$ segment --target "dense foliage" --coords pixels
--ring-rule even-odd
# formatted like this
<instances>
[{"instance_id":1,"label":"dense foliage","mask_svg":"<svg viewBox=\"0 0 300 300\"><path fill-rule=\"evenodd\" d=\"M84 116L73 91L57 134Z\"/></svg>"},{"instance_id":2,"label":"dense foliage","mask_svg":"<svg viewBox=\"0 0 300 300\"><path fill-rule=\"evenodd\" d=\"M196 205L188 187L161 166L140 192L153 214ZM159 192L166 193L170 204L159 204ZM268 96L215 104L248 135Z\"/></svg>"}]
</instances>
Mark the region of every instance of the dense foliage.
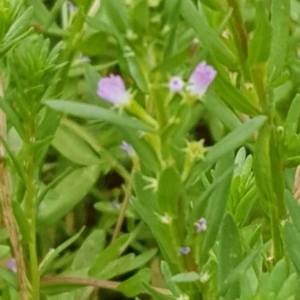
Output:
<instances>
[{"instance_id":1,"label":"dense foliage","mask_svg":"<svg viewBox=\"0 0 300 300\"><path fill-rule=\"evenodd\" d=\"M300 300L300 167L300 142L299 127L300 105L299 87L300 77L300 0L107 0L22 0L0 0L0 197L1 203L0 254L0 300L134 299L221 300Z\"/></svg>"}]
</instances>

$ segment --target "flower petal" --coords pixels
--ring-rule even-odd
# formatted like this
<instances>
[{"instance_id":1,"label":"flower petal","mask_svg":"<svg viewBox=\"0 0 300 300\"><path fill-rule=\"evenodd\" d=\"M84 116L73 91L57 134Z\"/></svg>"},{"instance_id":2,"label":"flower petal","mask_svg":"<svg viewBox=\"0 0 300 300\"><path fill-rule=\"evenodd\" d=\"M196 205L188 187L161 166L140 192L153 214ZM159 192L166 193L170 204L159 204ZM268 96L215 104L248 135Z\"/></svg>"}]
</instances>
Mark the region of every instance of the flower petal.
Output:
<instances>
[{"instance_id":1,"label":"flower petal","mask_svg":"<svg viewBox=\"0 0 300 300\"><path fill-rule=\"evenodd\" d=\"M129 94L126 89L123 79L118 75L114 75L112 74L108 76L101 78L98 83L98 88L97 92L98 96L111 103L118 106L122 106L128 104L130 100Z\"/></svg>"},{"instance_id":2,"label":"flower petal","mask_svg":"<svg viewBox=\"0 0 300 300\"><path fill-rule=\"evenodd\" d=\"M207 89L211 84L215 78L217 74L216 70L205 62L201 62L195 69L190 78L188 83L188 87L187 88L191 95L196 97L196 96L200 97L204 95Z\"/></svg>"}]
</instances>

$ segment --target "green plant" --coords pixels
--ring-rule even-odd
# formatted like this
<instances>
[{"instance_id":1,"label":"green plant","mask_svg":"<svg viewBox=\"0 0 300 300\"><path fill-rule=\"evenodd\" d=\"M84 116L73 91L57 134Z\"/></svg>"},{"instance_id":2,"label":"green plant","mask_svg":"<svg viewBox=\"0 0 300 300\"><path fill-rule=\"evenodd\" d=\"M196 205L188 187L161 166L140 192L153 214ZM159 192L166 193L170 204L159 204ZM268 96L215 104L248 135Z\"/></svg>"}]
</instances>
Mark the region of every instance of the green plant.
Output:
<instances>
[{"instance_id":1,"label":"green plant","mask_svg":"<svg viewBox=\"0 0 300 300\"><path fill-rule=\"evenodd\" d=\"M41 1L4 1L0 2L0 180L1 216L5 227L1 228L0 257L3 261L0 270L0 299L110 299L105 290L117 291L126 296L137 299L250 299L299 299L300 234L297 167L300 161L299 149L298 40L300 5L298 0L242 1L147 0Z\"/></svg>"}]
</instances>

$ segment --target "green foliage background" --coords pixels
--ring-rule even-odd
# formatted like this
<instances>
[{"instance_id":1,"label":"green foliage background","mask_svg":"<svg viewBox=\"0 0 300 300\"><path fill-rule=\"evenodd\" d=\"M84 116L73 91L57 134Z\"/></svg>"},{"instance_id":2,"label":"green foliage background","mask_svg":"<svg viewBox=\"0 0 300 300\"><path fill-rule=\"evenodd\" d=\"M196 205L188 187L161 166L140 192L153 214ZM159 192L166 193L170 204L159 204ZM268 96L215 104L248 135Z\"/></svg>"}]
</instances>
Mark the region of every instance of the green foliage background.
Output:
<instances>
[{"instance_id":1,"label":"green foliage background","mask_svg":"<svg viewBox=\"0 0 300 300\"><path fill-rule=\"evenodd\" d=\"M0 300L29 299L37 300L102 299L198 299L285 300L300 299L300 238L299 175L295 172L300 160L299 116L300 112L299 81L300 66L299 55L300 1L295 0L88 0L66 1L0 0L0 107L5 117L0 120L2 148L1 165ZM202 99L194 99L185 92L177 95L168 90L169 79L175 75L187 80L200 61L205 61L217 70L217 77ZM111 73L121 75L136 104L129 109L115 109L97 95L97 80ZM201 217L207 220L207 231L197 233L194 225ZM119 148L124 140L134 147L135 155L129 156ZM19 266L16 273L7 268L6 263L14 256ZM193 153L187 149L189 144L196 141L200 152ZM180 252L181 247L188 247L192 250L186 256ZM10 181L5 183L5 173ZM17 236L13 235L15 223Z\"/></svg>"}]
</instances>

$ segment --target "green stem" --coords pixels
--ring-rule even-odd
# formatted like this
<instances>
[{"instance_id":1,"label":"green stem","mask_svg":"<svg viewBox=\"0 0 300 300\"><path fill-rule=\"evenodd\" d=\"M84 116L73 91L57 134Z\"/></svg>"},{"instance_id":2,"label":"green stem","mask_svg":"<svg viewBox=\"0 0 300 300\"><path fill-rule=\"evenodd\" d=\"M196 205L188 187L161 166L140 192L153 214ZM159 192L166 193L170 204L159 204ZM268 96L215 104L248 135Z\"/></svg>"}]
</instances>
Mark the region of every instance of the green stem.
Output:
<instances>
[{"instance_id":1,"label":"green stem","mask_svg":"<svg viewBox=\"0 0 300 300\"><path fill-rule=\"evenodd\" d=\"M132 178L130 178L129 182L128 182L126 187L124 187L125 195L123 202L121 206L120 212L118 217L117 222L114 229L111 241L111 243L115 241L119 234L121 230L122 225L125 219L126 214L130 199L130 197L132 190Z\"/></svg>"},{"instance_id":2,"label":"green stem","mask_svg":"<svg viewBox=\"0 0 300 300\"><path fill-rule=\"evenodd\" d=\"M166 101L165 96L159 93L159 89L157 87L153 87L151 93L151 98L155 105L156 115L157 113L157 118L159 125L160 128L165 128L168 122L168 118L166 109L165 104L166 106Z\"/></svg>"},{"instance_id":3,"label":"green stem","mask_svg":"<svg viewBox=\"0 0 300 300\"><path fill-rule=\"evenodd\" d=\"M25 161L27 178L26 183L26 193L25 200L26 214L28 219L29 229L29 261L30 274L31 288L32 299L36 300L40 300L40 282L38 266L37 244L36 237L36 231L37 201L36 178L36 174L37 170L35 162L35 150L34 152L35 144L35 123L30 124L28 131L28 140L25 146Z\"/></svg>"},{"instance_id":4,"label":"green stem","mask_svg":"<svg viewBox=\"0 0 300 300\"><path fill-rule=\"evenodd\" d=\"M281 146L275 142L274 136L274 125L270 119L261 129L258 135L256 147L254 155L254 168L258 191L262 202L265 206L268 213L268 219L270 220L270 224L272 237L274 262L275 262L281 259L283 255L283 245L281 221L285 216L284 211L283 195L284 193L284 180L282 164L282 158L278 149ZM278 142L280 143L280 138Z\"/></svg>"},{"instance_id":5,"label":"green stem","mask_svg":"<svg viewBox=\"0 0 300 300\"><path fill-rule=\"evenodd\" d=\"M227 1L229 5L232 9L232 26L231 26L234 39L237 48L239 59L240 64L242 68L243 73L245 80L249 81L251 77L250 78L250 73L246 63L246 59L248 55L248 40L247 33L244 27L242 17L240 12L239 5L236 0L227 0Z\"/></svg>"}]
</instances>

